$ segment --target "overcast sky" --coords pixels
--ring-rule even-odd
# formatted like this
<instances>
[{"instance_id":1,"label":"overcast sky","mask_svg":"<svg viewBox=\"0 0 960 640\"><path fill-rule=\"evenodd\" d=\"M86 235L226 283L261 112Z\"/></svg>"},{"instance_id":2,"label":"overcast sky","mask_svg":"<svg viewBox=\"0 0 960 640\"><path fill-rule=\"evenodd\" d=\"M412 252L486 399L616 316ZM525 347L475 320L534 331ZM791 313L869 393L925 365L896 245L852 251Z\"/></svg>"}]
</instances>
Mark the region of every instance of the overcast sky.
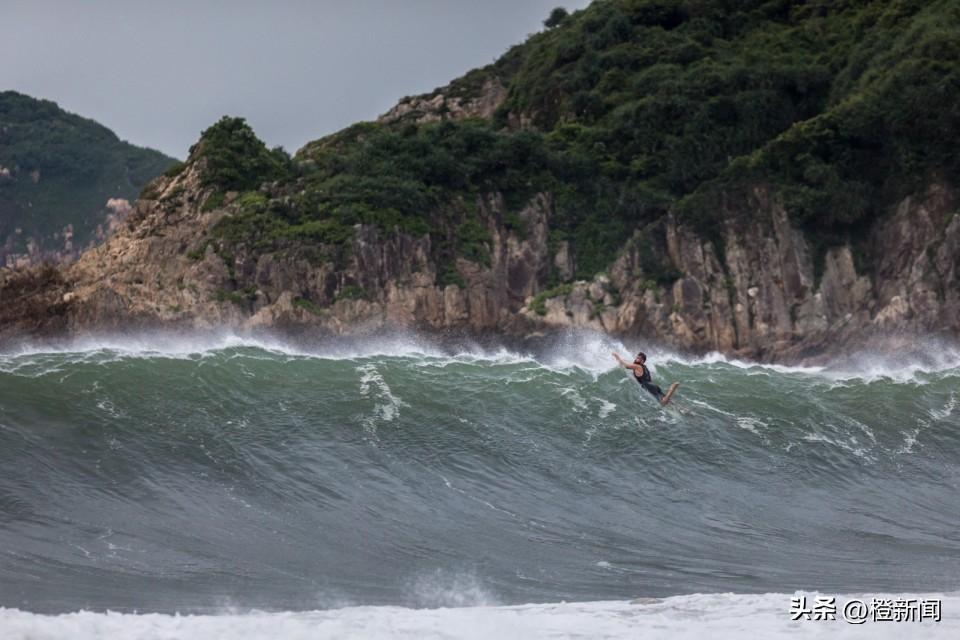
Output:
<instances>
[{"instance_id":1,"label":"overcast sky","mask_svg":"<svg viewBox=\"0 0 960 640\"><path fill-rule=\"evenodd\" d=\"M292 152L311 140L360 120L372 119L389 109L400 97L430 91L472 68L490 63L512 45L539 29L552 7L583 8L588 0L316 0L238 1L38 0L0 0L0 87L56 101L67 110L97 120L134 144L152 147L182 159L202 130L225 114L244 116L270 146L281 145Z\"/></svg>"}]
</instances>

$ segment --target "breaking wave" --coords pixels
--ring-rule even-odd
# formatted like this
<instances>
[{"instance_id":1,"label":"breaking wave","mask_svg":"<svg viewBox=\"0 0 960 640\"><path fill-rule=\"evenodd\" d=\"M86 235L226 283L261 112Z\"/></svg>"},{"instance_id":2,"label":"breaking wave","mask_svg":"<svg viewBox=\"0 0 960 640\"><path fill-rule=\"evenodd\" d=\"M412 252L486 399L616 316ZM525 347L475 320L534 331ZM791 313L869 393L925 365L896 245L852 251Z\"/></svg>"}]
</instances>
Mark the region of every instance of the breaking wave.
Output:
<instances>
[{"instance_id":1,"label":"breaking wave","mask_svg":"<svg viewBox=\"0 0 960 640\"><path fill-rule=\"evenodd\" d=\"M374 617L417 620L424 635L449 614L399 613L394 607L486 607L488 611L512 611L524 603L616 601L608 604L532 605L516 618L569 615L617 619L634 597L673 598L695 593L789 593L799 589L834 593L949 592L958 588L960 552L955 493L960 481L960 353L938 344L901 359L863 353L822 367L761 365L718 356L689 357L644 344L657 383L683 382L672 406L662 410L611 358L611 349L626 354L638 348L595 334L571 334L529 350L464 342L439 343L410 334L296 345L281 339L150 334L46 346L26 345L0 356L0 607L0 623L31 637L51 637L67 611L205 614L265 610L234 622L190 618L196 629L268 620L280 626L310 621L347 626L356 607L382 607ZM117 626L147 624L146 617L82 613L71 619L92 638ZM762 609L770 596L742 596Z\"/></svg>"}]
</instances>

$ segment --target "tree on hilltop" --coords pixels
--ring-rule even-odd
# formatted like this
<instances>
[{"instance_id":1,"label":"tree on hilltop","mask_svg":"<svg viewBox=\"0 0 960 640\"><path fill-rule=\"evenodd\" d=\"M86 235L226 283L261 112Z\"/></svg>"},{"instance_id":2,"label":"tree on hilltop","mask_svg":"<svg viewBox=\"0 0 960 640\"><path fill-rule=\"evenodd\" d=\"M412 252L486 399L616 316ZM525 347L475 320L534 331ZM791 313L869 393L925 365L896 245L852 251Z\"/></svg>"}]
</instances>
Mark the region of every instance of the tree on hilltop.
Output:
<instances>
[{"instance_id":1,"label":"tree on hilltop","mask_svg":"<svg viewBox=\"0 0 960 640\"><path fill-rule=\"evenodd\" d=\"M543 23L546 28L551 29L561 25L569 16L567 10L562 7L556 7L551 12L547 19Z\"/></svg>"}]
</instances>

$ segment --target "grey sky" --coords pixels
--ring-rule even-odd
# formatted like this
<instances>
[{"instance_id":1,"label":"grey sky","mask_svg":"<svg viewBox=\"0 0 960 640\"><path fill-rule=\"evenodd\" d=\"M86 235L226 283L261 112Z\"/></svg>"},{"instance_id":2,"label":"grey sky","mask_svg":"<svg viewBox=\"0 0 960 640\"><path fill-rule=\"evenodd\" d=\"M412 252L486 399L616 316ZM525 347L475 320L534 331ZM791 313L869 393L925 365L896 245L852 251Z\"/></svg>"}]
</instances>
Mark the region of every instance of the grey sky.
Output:
<instances>
[{"instance_id":1,"label":"grey sky","mask_svg":"<svg viewBox=\"0 0 960 640\"><path fill-rule=\"evenodd\" d=\"M237 2L220 1L186 2L0 0L0 89L11 89L58 102L63 108L103 123L124 139L183 158L200 131L225 114L244 116L268 145L282 145L292 152L308 141L360 120L370 120L390 108L400 97L431 90L475 67L486 64L539 28L552 7L560 5L572 10L586 6L587 0L486 0L482 1L396 0Z\"/></svg>"}]
</instances>

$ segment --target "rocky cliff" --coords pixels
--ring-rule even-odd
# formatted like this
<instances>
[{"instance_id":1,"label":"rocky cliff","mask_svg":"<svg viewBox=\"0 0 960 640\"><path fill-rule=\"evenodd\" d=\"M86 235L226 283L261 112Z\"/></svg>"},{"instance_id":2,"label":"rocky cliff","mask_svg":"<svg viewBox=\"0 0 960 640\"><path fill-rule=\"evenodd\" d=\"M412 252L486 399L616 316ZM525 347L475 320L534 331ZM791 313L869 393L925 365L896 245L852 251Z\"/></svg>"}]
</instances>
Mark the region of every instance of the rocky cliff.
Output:
<instances>
[{"instance_id":1,"label":"rocky cliff","mask_svg":"<svg viewBox=\"0 0 960 640\"><path fill-rule=\"evenodd\" d=\"M584 328L651 340L694 351L713 350L766 360L798 361L865 343L871 336L960 334L960 221L952 188L938 183L903 201L869 232L870 269L858 266L851 245L832 247L821 256L823 273L816 273L814 249L804 234L793 226L788 212L761 187L752 196L755 224L739 227L734 216L721 233L721 247L669 216L628 238L606 274L549 287L551 268L573 273L569 251L548 244L553 205L551 193L537 193L519 213L526 229L522 236L504 225L505 204L499 194L488 194L474 203L491 239L489 265L458 258L455 268L463 283L438 286L438 266L431 256L430 238L360 224L342 265L320 260L305 249L229 256L206 240L215 224L236 209L232 192L220 209L202 211L205 194L195 166L172 179L160 178L155 199L139 201L126 228L67 267L4 272L0 281L0 325L4 338L151 327L260 329L313 334L342 334L396 326L432 331L496 332L518 336L566 328ZM670 283L656 283L644 269L644 250L675 269L678 277Z\"/></svg>"}]
</instances>

